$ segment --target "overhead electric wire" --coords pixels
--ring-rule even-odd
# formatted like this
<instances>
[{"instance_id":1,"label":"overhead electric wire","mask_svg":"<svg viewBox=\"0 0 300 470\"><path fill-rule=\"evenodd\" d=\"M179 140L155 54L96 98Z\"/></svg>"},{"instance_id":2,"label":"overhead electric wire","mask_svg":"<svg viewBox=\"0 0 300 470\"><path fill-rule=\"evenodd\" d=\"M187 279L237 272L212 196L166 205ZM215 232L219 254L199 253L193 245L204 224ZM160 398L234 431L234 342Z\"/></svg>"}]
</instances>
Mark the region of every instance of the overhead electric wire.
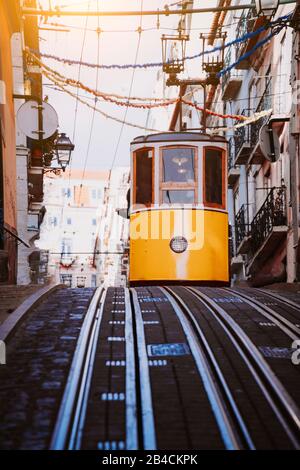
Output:
<instances>
[{"instance_id":1,"label":"overhead electric wire","mask_svg":"<svg viewBox=\"0 0 300 470\"><path fill-rule=\"evenodd\" d=\"M95 105L93 110L89 136L87 149L83 170L80 187L79 197L78 200L80 205L80 203L83 183L85 176L88 159L90 153L90 149L92 138L94 127L95 118L96 112L96 107L98 98L95 95ZM97 64L99 64L100 60L100 33L98 33L97 38ZM99 78L99 68L97 68L96 71L96 91L98 90ZM99 11L99 0L97 0L97 11ZM100 24L99 17L97 17L98 27L99 29Z\"/></svg>"},{"instance_id":2,"label":"overhead electric wire","mask_svg":"<svg viewBox=\"0 0 300 470\"><path fill-rule=\"evenodd\" d=\"M121 139L123 133L124 127L128 112L128 106L127 106L125 111L122 125L120 131L115 150L110 170L110 177L108 178L111 178L111 173L114 167L117 157ZM138 42L136 50L135 59L134 63L136 64L137 63L140 46L141 38L141 30L139 30ZM134 82L136 68L133 69L133 70L128 96L128 100L129 100L132 93L133 86ZM143 8L143 1L145 0L141 0L141 12L142 14ZM142 16L141 14L140 20L140 29L142 26Z\"/></svg>"},{"instance_id":3,"label":"overhead electric wire","mask_svg":"<svg viewBox=\"0 0 300 470\"><path fill-rule=\"evenodd\" d=\"M278 30L279 30L286 26L291 16L291 12L273 21L271 21L266 25L261 26L257 30L249 32L238 38L236 38L228 42L223 45L219 45L212 48L190 56L187 56L183 59L186 61L193 60L215 52L219 52L225 49L244 42L266 31L271 28L278 26ZM116 69L120 70L129 69L144 69L161 67L165 64L162 62L154 62L138 64L136 62L133 64L106 64L98 65L91 63L69 59L50 54L41 53L40 51L32 49L28 49L28 51L38 56L43 57L65 63L67 65L78 65L80 64L86 67L94 68L98 67L105 70ZM139 29L139 33L141 33L141 29ZM275 34L274 30L272 34Z\"/></svg>"},{"instance_id":4,"label":"overhead electric wire","mask_svg":"<svg viewBox=\"0 0 300 470\"><path fill-rule=\"evenodd\" d=\"M178 32L178 28L173 27L153 26L154 27L142 28L142 32L165 31L169 31ZM67 25L63 23L59 23L47 22L47 25L59 28L64 28L80 30L84 30L84 28L79 26L71 25ZM132 29L123 29L119 30L111 29L102 29L101 27L100 32L103 33L136 33L138 28ZM194 28L190 27L189 31L208 31L212 28L208 27ZM239 24L239 21L227 24L222 27L223 29L227 29L235 25ZM98 30L94 28L88 28L87 31L92 32L98 33ZM68 31L62 31L53 29L53 31L62 32L70 32Z\"/></svg>"},{"instance_id":5,"label":"overhead electric wire","mask_svg":"<svg viewBox=\"0 0 300 470\"><path fill-rule=\"evenodd\" d=\"M145 130L145 128L145 127L138 124L131 123L120 119L114 116L112 116L106 113L98 108L96 108L96 112L97 112L106 118L122 124L124 122L125 125L143 130ZM76 95L70 91L62 85L58 83L55 84L60 88L60 91L64 92L76 99ZM82 99L78 97L79 102L83 104L92 109L94 109L94 106L93 106ZM159 132L162 130L157 129L149 128L146 129L147 130L151 132ZM49 80L51 80L51 78L49 75Z\"/></svg>"},{"instance_id":6,"label":"overhead electric wire","mask_svg":"<svg viewBox=\"0 0 300 470\"><path fill-rule=\"evenodd\" d=\"M73 144L75 145L76 130L78 113L79 101L80 103L79 94L79 89L77 89L76 98L73 129L72 140ZM80 62L82 62L85 44L86 40L87 32L88 21L88 17L86 17L85 26L80 56ZM70 190L71 175L72 169L72 164L73 160L72 155L72 153L70 157L69 168L70 168L68 182L68 186L67 188L69 192ZM78 76L78 81L80 80L81 74L81 69L82 67L79 63ZM64 206L63 204L62 215L62 220L63 222L64 210ZM88 8L90 8L90 4L92 0L89 0Z\"/></svg>"},{"instance_id":7,"label":"overhead electric wire","mask_svg":"<svg viewBox=\"0 0 300 470\"><path fill-rule=\"evenodd\" d=\"M267 97L276 96L280 96L284 95L291 94L291 90L286 92L282 92L265 94L256 96L256 99L259 99L263 97L263 96ZM56 88L56 84L47 83L49 84L45 84L42 86L50 88L56 91L64 92L65 90L59 89L61 88ZM81 94L79 96L86 99L94 101L94 98L90 96ZM234 102L243 101L249 101L249 100L248 96L247 98L236 98L235 97ZM218 100L213 102L216 104L222 104L225 102L221 100ZM193 95L197 92L197 88L196 88L192 90L194 91L188 92ZM287 76L287 74L278 74L277 77L282 76ZM199 104L198 103L194 97L194 100L193 100L195 104ZM232 100L228 100L228 102L232 103Z\"/></svg>"}]
</instances>

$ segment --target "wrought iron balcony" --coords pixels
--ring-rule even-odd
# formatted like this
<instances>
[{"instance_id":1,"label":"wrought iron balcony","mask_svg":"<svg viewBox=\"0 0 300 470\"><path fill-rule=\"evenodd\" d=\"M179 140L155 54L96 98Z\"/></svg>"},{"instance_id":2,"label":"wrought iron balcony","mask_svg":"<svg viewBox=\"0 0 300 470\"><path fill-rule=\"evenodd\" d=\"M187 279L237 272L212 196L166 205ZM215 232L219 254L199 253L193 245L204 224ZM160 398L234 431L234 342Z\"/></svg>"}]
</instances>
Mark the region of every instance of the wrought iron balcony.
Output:
<instances>
[{"instance_id":1,"label":"wrought iron balcony","mask_svg":"<svg viewBox=\"0 0 300 470\"><path fill-rule=\"evenodd\" d=\"M265 123L269 122L270 116L268 115L261 118L257 121L250 125L250 139L252 151L251 153L249 162L254 163L263 163L264 157L260 150L259 143L259 136L260 130ZM265 89L257 107L255 111L258 113L267 110L271 109L272 105L272 95L271 97L272 89L272 78L270 77L267 82Z\"/></svg>"},{"instance_id":2,"label":"wrought iron balcony","mask_svg":"<svg viewBox=\"0 0 300 470\"><path fill-rule=\"evenodd\" d=\"M0 250L3 250L7 248L7 244L11 243L15 244L16 247L21 244L25 246L26 248L30 248L30 245L25 241L21 238L20 238L15 230L11 229L11 230L6 227L4 221L3 223L3 219L1 222L1 211L0 214Z\"/></svg>"},{"instance_id":3,"label":"wrought iron balcony","mask_svg":"<svg viewBox=\"0 0 300 470\"><path fill-rule=\"evenodd\" d=\"M228 171L232 168L234 167L235 155L235 145L234 138L232 137L230 137L228 141Z\"/></svg>"},{"instance_id":4,"label":"wrought iron balcony","mask_svg":"<svg viewBox=\"0 0 300 470\"><path fill-rule=\"evenodd\" d=\"M235 136L235 163L240 164L250 163L255 164L259 164L263 162L264 158L259 145L259 135L261 127L269 121L270 117L269 115L262 117L257 121L249 125L236 129ZM256 109L244 109L240 115L249 116L256 112L258 113L262 111L271 109L272 105L272 79L270 76L266 82L266 86Z\"/></svg>"},{"instance_id":5,"label":"wrought iron balcony","mask_svg":"<svg viewBox=\"0 0 300 470\"><path fill-rule=\"evenodd\" d=\"M286 226L287 222L286 195L286 189L284 186L278 188L274 187L271 189L266 199L250 224L251 244L252 252L255 253L263 244L271 233L274 227Z\"/></svg>"},{"instance_id":6,"label":"wrought iron balcony","mask_svg":"<svg viewBox=\"0 0 300 470\"><path fill-rule=\"evenodd\" d=\"M253 9L243 11L237 26L237 38L241 38L246 34L256 30L262 26L266 20L264 17L256 17ZM258 35L251 38L244 42L236 44L236 57L237 59L246 53L255 46L258 40L259 35ZM237 64L236 69L249 69L251 62L251 57ZM250 2L254 4L256 2L253 0Z\"/></svg>"},{"instance_id":7,"label":"wrought iron balcony","mask_svg":"<svg viewBox=\"0 0 300 470\"><path fill-rule=\"evenodd\" d=\"M240 173L239 167L236 165L235 160L235 154L236 156L235 147L235 141L234 137L231 137L228 142L228 182L229 186L233 186L237 181L239 179Z\"/></svg>"},{"instance_id":8,"label":"wrought iron balcony","mask_svg":"<svg viewBox=\"0 0 300 470\"><path fill-rule=\"evenodd\" d=\"M67 269L72 267L76 262L76 258L75 258L69 254L62 252L61 255L60 262L60 266Z\"/></svg>"},{"instance_id":9,"label":"wrought iron balcony","mask_svg":"<svg viewBox=\"0 0 300 470\"><path fill-rule=\"evenodd\" d=\"M250 154L251 148L251 139L250 126L245 126L236 129L234 138L235 142L235 164L245 164L248 160ZM248 108L242 110L241 115L249 117L252 114L253 110Z\"/></svg>"},{"instance_id":10,"label":"wrought iron balcony","mask_svg":"<svg viewBox=\"0 0 300 470\"><path fill-rule=\"evenodd\" d=\"M242 78L239 71L233 70L223 75L222 80L222 100L226 101L234 99L241 87L242 83ZM225 55L224 62L224 67L226 67L233 62L232 51L230 47Z\"/></svg>"},{"instance_id":11,"label":"wrought iron balcony","mask_svg":"<svg viewBox=\"0 0 300 470\"><path fill-rule=\"evenodd\" d=\"M243 204L238 212L235 217L235 232L236 250L238 251L239 246L241 245L243 241L248 235L249 230L248 217L246 205Z\"/></svg>"}]
</instances>

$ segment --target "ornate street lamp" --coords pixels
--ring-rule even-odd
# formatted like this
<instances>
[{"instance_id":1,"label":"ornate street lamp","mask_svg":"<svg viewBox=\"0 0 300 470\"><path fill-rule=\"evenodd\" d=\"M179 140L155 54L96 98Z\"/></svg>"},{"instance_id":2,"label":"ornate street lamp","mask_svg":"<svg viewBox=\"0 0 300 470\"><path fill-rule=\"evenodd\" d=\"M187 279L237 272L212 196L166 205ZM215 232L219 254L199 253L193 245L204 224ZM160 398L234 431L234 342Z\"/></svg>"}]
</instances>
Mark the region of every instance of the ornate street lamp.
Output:
<instances>
[{"instance_id":1,"label":"ornate street lamp","mask_svg":"<svg viewBox=\"0 0 300 470\"><path fill-rule=\"evenodd\" d=\"M189 40L189 36L181 32L177 35L162 35L162 52L163 68L163 72L169 75L168 81L170 85L175 85L177 81L177 75L184 71L184 67L186 47L187 41Z\"/></svg>"},{"instance_id":2,"label":"ornate street lamp","mask_svg":"<svg viewBox=\"0 0 300 470\"><path fill-rule=\"evenodd\" d=\"M58 163L64 171L69 163L70 162L71 154L75 147L74 145L69 138L65 133L61 133L58 137L55 143L55 150Z\"/></svg>"},{"instance_id":3,"label":"ornate street lamp","mask_svg":"<svg viewBox=\"0 0 300 470\"><path fill-rule=\"evenodd\" d=\"M279 5L279 0L255 0L257 15L260 16L272 17L276 12Z\"/></svg>"}]
</instances>

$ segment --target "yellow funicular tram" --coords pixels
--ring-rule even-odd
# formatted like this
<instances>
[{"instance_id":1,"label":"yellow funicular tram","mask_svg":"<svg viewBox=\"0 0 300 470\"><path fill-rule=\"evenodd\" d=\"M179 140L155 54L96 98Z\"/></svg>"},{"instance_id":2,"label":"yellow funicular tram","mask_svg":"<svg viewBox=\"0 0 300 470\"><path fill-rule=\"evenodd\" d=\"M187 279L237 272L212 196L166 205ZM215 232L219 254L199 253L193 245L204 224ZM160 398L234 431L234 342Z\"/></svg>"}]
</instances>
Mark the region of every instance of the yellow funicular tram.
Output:
<instances>
[{"instance_id":1,"label":"yellow funicular tram","mask_svg":"<svg viewBox=\"0 0 300 470\"><path fill-rule=\"evenodd\" d=\"M130 285L141 285L166 283L227 285L229 281L227 191L227 143L225 137L185 131L160 133L135 138L131 145L131 164L130 217L130 264L129 279Z\"/></svg>"}]
</instances>

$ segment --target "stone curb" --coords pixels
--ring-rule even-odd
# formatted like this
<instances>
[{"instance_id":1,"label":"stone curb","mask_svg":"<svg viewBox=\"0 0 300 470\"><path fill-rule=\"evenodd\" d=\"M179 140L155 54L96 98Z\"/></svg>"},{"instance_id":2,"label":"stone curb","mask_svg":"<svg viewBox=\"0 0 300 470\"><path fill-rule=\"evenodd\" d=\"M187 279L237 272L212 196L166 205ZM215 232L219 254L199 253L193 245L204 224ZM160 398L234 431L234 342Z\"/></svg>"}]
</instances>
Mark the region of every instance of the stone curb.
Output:
<instances>
[{"instance_id":1,"label":"stone curb","mask_svg":"<svg viewBox=\"0 0 300 470\"><path fill-rule=\"evenodd\" d=\"M14 311L9 318L6 319L0 326L0 341L6 341L13 332L18 324L25 319L26 314L28 313L46 298L50 294L56 291L56 290L64 288L64 286L60 284L52 285L45 287L36 292L31 295L18 307Z\"/></svg>"}]
</instances>

